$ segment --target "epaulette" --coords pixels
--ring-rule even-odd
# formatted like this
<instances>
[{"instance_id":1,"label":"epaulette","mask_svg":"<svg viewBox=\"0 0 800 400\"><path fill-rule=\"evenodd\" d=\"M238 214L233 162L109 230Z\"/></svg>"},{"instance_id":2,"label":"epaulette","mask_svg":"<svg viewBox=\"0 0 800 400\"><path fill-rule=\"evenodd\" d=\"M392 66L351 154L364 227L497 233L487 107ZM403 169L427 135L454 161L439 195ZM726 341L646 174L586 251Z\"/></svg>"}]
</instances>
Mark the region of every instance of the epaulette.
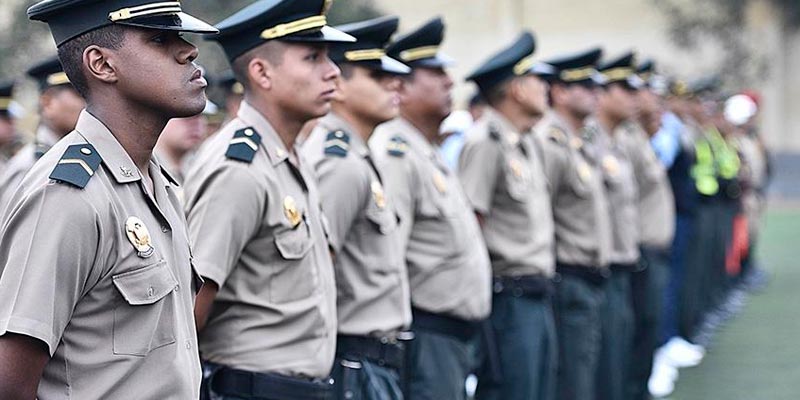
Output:
<instances>
[{"instance_id":1,"label":"epaulette","mask_svg":"<svg viewBox=\"0 0 800 400\"><path fill-rule=\"evenodd\" d=\"M568 138L566 133L561 129L557 127L553 126L549 130L547 134L548 139L557 143L564 144L568 143Z\"/></svg>"},{"instance_id":2,"label":"epaulette","mask_svg":"<svg viewBox=\"0 0 800 400\"><path fill-rule=\"evenodd\" d=\"M502 137L499 130L496 125L492 123L492 124L489 125L489 134L490 138L496 141L500 141Z\"/></svg>"},{"instance_id":3,"label":"epaulette","mask_svg":"<svg viewBox=\"0 0 800 400\"><path fill-rule=\"evenodd\" d=\"M249 163L252 161L257 151L262 139L260 134L252 127L248 127L236 131L225 154L227 158Z\"/></svg>"},{"instance_id":4,"label":"epaulette","mask_svg":"<svg viewBox=\"0 0 800 400\"><path fill-rule=\"evenodd\" d=\"M346 157L350 147L350 135L341 130L328 132L324 145L324 154L329 156Z\"/></svg>"},{"instance_id":5,"label":"epaulette","mask_svg":"<svg viewBox=\"0 0 800 400\"><path fill-rule=\"evenodd\" d=\"M403 157L408 150L408 144L406 140L400 136L393 136L387 145L387 153L392 156L399 157Z\"/></svg>"},{"instance_id":6,"label":"epaulette","mask_svg":"<svg viewBox=\"0 0 800 400\"><path fill-rule=\"evenodd\" d=\"M65 152L48 178L58 181L70 184L82 189L87 185L102 161L102 158L91 144L84 144L70 145Z\"/></svg>"}]
</instances>

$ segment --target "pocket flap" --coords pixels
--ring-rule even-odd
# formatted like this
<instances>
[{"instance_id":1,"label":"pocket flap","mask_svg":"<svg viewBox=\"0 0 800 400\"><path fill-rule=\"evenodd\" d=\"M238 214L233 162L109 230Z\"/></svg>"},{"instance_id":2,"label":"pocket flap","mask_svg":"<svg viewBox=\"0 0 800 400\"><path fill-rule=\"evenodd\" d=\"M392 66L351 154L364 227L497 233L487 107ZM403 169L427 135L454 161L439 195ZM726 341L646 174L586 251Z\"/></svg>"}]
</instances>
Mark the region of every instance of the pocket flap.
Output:
<instances>
[{"instance_id":1,"label":"pocket flap","mask_svg":"<svg viewBox=\"0 0 800 400\"><path fill-rule=\"evenodd\" d=\"M291 260L302 259L311 248L313 244L311 240L308 226L303 221L296 227L275 235L275 243L278 251L284 259Z\"/></svg>"},{"instance_id":2,"label":"pocket flap","mask_svg":"<svg viewBox=\"0 0 800 400\"><path fill-rule=\"evenodd\" d=\"M156 264L132 271L116 275L112 279L114 284L125 300L131 305L141 305L152 304L163 298L177 287L178 283L168 267L166 261L161 261Z\"/></svg>"}]
</instances>

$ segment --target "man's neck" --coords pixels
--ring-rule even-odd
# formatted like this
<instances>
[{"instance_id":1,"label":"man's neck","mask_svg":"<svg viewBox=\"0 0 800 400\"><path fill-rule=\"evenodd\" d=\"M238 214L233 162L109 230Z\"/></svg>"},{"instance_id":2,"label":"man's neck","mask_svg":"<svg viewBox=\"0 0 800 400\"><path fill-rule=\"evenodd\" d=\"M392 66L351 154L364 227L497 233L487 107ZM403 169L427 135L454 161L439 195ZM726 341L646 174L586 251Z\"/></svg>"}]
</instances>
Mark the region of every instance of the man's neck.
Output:
<instances>
[{"instance_id":1,"label":"man's neck","mask_svg":"<svg viewBox=\"0 0 800 400\"><path fill-rule=\"evenodd\" d=\"M296 139L307 120L297 117L295 114L289 113L268 100L263 96L251 95L246 97L246 101L255 109L262 114L276 132L290 154L294 154L294 146Z\"/></svg>"},{"instance_id":2,"label":"man's neck","mask_svg":"<svg viewBox=\"0 0 800 400\"><path fill-rule=\"evenodd\" d=\"M494 107L497 112L508 120L514 127L519 134L524 134L530 131L543 116L540 114L532 114L526 111L521 107L516 104L508 102L503 102Z\"/></svg>"},{"instance_id":3,"label":"man's neck","mask_svg":"<svg viewBox=\"0 0 800 400\"><path fill-rule=\"evenodd\" d=\"M622 122L622 121L610 115L609 113L603 112L603 110L599 110L596 114L596 118L601 127L606 131L608 135L613 136L616 129Z\"/></svg>"},{"instance_id":4,"label":"man's neck","mask_svg":"<svg viewBox=\"0 0 800 400\"><path fill-rule=\"evenodd\" d=\"M440 125L441 125L442 119L438 118L433 118L428 116L409 113L401 109L400 115L422 133L429 142L436 143L436 139L438 138Z\"/></svg>"},{"instance_id":5,"label":"man's neck","mask_svg":"<svg viewBox=\"0 0 800 400\"><path fill-rule=\"evenodd\" d=\"M564 107L555 106L554 110L559 117L571 128L573 132L579 132L583 128L584 124L585 116L579 116Z\"/></svg>"},{"instance_id":6,"label":"man's neck","mask_svg":"<svg viewBox=\"0 0 800 400\"><path fill-rule=\"evenodd\" d=\"M339 105L334 105L332 108L333 112L353 128L356 134L358 134L366 143L374 131L375 127L379 124L361 117L352 112L346 107Z\"/></svg>"},{"instance_id":7,"label":"man's neck","mask_svg":"<svg viewBox=\"0 0 800 400\"><path fill-rule=\"evenodd\" d=\"M87 104L87 110L108 128L146 179L150 175L148 166L156 143L169 118L137 106L123 106L118 103L97 101L99 102Z\"/></svg>"}]
</instances>

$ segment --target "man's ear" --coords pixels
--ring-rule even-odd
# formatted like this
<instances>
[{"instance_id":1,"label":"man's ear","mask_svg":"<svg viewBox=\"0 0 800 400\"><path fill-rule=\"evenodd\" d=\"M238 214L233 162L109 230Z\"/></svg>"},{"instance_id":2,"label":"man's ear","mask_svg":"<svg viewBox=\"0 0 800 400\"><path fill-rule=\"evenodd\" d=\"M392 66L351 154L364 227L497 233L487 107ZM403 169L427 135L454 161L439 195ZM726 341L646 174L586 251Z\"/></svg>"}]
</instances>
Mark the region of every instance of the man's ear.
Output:
<instances>
[{"instance_id":1,"label":"man's ear","mask_svg":"<svg viewBox=\"0 0 800 400\"><path fill-rule=\"evenodd\" d=\"M264 90L270 90L274 84L273 80L275 75L275 67L266 60L255 56L247 65L248 77L250 80L251 84Z\"/></svg>"},{"instance_id":2,"label":"man's ear","mask_svg":"<svg viewBox=\"0 0 800 400\"><path fill-rule=\"evenodd\" d=\"M89 81L95 79L108 84L116 83L118 80L115 65L117 61L112 50L100 47L96 45L90 45L84 50L82 59L84 68Z\"/></svg>"}]
</instances>

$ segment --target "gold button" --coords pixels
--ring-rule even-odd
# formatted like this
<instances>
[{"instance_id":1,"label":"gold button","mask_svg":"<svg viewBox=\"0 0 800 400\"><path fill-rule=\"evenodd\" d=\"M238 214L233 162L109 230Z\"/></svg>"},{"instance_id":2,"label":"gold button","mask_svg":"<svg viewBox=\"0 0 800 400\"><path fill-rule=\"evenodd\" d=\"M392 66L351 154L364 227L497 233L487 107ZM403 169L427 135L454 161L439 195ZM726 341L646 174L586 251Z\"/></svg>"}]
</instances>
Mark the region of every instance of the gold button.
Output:
<instances>
[{"instance_id":1,"label":"gold button","mask_svg":"<svg viewBox=\"0 0 800 400\"><path fill-rule=\"evenodd\" d=\"M340 138L342 138L344 135L342 131L336 131L335 133L335 137Z\"/></svg>"},{"instance_id":2,"label":"gold button","mask_svg":"<svg viewBox=\"0 0 800 400\"><path fill-rule=\"evenodd\" d=\"M91 155L92 153L91 149L90 149L86 147L80 149L80 152L85 155Z\"/></svg>"},{"instance_id":3,"label":"gold button","mask_svg":"<svg viewBox=\"0 0 800 400\"><path fill-rule=\"evenodd\" d=\"M246 129L244 132L245 135L249 137L249 136L253 136L254 133L252 129Z\"/></svg>"}]
</instances>

